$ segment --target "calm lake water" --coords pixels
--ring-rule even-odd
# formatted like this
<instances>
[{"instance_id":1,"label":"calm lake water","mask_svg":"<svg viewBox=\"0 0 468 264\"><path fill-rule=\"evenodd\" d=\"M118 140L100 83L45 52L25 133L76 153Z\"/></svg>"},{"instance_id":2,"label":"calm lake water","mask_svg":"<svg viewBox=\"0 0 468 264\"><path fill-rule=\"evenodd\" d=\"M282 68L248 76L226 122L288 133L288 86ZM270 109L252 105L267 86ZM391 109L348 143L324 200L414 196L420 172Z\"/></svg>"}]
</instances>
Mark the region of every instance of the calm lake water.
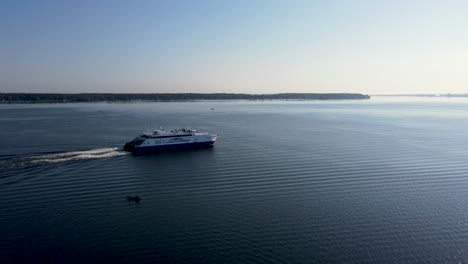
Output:
<instances>
[{"instance_id":1,"label":"calm lake water","mask_svg":"<svg viewBox=\"0 0 468 264\"><path fill-rule=\"evenodd\" d=\"M55 104L33 105L0 105L0 191L0 263L101 263L107 261L118 263L468 263L468 99L376 97L365 101L307 101L140 103ZM168 128L188 127L219 134L215 148L137 157L121 151L123 144L151 126ZM140 203L127 202L126 195L138 193L144 198Z\"/></svg>"}]
</instances>

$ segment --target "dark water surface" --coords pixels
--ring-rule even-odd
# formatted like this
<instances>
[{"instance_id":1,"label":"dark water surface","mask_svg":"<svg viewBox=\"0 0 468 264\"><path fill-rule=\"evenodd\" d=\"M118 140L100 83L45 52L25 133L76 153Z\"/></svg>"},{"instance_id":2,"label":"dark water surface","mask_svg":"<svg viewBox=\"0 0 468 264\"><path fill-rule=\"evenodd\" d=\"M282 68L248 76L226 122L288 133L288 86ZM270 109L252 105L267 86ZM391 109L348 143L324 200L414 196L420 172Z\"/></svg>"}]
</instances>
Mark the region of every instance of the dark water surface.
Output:
<instances>
[{"instance_id":1,"label":"dark water surface","mask_svg":"<svg viewBox=\"0 0 468 264\"><path fill-rule=\"evenodd\" d=\"M35 263L86 263L110 261L117 263L468 263L468 100L378 98L364 101L298 102L223 102L60 104L48 105L0 105L0 189L0 263L30 262ZM188 127L219 134L215 148L137 157L121 151L122 145L151 125L166 128ZM144 198L139 204L126 201L125 195L139 193Z\"/></svg>"}]
</instances>

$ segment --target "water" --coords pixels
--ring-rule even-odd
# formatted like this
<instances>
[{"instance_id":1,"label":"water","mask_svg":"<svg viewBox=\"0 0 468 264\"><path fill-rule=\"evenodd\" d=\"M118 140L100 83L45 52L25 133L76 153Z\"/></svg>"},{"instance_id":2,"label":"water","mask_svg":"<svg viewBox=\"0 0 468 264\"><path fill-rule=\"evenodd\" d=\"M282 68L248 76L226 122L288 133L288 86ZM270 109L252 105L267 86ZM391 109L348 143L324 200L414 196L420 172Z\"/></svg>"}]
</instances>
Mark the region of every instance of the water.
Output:
<instances>
[{"instance_id":1,"label":"water","mask_svg":"<svg viewBox=\"0 0 468 264\"><path fill-rule=\"evenodd\" d=\"M304 101L153 103L118 103L27 105L0 105L0 186L2 194L0 202L0 263L34 262L53 263L100 263L110 261L117 263L468 263L468 100L436 98L377 98L364 101L309 102ZM123 144L150 126L172 128L184 126L219 134L215 148L137 157L121 151ZM126 201L125 195L138 193L144 198L139 204Z\"/></svg>"}]
</instances>

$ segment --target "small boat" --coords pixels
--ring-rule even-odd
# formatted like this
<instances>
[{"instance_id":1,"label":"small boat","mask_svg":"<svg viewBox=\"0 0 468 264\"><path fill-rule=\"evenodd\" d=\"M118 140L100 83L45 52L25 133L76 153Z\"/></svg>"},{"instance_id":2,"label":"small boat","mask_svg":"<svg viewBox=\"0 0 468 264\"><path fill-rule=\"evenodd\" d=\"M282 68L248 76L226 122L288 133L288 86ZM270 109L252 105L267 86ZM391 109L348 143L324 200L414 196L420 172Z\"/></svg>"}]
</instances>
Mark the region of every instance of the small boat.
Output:
<instances>
[{"instance_id":1,"label":"small boat","mask_svg":"<svg viewBox=\"0 0 468 264\"><path fill-rule=\"evenodd\" d=\"M138 195L133 196L129 195L127 195L127 199L128 201L132 201L139 202L141 199L142 198Z\"/></svg>"}]
</instances>

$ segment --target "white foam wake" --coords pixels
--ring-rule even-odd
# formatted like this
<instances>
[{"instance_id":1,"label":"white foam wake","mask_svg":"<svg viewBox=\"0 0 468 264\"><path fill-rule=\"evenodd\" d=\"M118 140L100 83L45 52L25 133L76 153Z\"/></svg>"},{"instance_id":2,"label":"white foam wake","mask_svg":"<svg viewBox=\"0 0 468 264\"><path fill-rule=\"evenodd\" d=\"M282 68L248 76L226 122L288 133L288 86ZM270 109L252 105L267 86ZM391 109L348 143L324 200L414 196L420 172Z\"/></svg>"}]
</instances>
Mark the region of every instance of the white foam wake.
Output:
<instances>
[{"instance_id":1,"label":"white foam wake","mask_svg":"<svg viewBox=\"0 0 468 264\"><path fill-rule=\"evenodd\" d=\"M35 157L32 163L55 163L80 160L95 159L108 158L120 156L130 154L127 152L122 151L117 148L99 148L97 149L88 150L82 151L78 151L59 153L49 154Z\"/></svg>"}]
</instances>

